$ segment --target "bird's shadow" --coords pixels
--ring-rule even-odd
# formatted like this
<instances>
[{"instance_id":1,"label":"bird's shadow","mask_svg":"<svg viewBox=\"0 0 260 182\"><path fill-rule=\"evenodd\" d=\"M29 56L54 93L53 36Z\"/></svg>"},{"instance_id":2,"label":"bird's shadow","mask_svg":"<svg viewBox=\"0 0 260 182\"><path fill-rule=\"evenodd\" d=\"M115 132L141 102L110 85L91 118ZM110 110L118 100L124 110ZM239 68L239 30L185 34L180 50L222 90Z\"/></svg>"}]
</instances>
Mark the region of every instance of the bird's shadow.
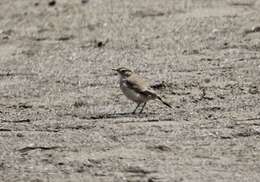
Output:
<instances>
[{"instance_id":1,"label":"bird's shadow","mask_svg":"<svg viewBox=\"0 0 260 182\"><path fill-rule=\"evenodd\" d=\"M124 113L120 113L104 114L99 114L91 116L90 115L90 119L107 119L120 118L124 117L124 118L128 117L126 118L134 118L132 117L136 118L134 117L140 118L156 115L158 114L154 113L130 113L122 112Z\"/></svg>"}]
</instances>

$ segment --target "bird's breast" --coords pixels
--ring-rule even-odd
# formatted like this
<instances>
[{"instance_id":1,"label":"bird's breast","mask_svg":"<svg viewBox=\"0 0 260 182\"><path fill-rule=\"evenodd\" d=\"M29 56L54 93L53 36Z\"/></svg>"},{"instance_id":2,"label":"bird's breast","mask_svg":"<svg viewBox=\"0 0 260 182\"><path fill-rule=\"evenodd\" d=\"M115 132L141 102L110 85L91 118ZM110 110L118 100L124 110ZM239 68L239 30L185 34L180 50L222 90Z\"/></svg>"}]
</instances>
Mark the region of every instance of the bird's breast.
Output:
<instances>
[{"instance_id":1,"label":"bird's breast","mask_svg":"<svg viewBox=\"0 0 260 182\"><path fill-rule=\"evenodd\" d=\"M120 82L120 87L125 96L129 99L133 101L138 103L142 103L147 101L147 99L143 94L139 93L133 89L129 88L127 84L128 83L126 83L123 81Z\"/></svg>"}]
</instances>

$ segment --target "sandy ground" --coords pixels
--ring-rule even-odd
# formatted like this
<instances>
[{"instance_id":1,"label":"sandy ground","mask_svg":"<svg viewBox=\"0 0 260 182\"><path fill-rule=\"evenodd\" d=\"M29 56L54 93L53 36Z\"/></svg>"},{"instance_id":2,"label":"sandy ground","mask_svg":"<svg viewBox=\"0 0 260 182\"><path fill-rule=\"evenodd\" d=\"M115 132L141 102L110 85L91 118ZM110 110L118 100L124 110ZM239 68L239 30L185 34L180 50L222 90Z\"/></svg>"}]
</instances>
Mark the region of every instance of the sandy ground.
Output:
<instances>
[{"instance_id":1,"label":"sandy ground","mask_svg":"<svg viewBox=\"0 0 260 182\"><path fill-rule=\"evenodd\" d=\"M15 181L34 182L56 181L61 182L78 181L91 182L205 182L223 181L232 182L245 181L256 182L260 181L260 45L260 33L257 28L260 24L260 1L238 0L228 1L196 0L144 0L140 1L124 0L94 0L84 1L57 0L57 2L34 0L22 0L16 1L0 0L0 171L0 181L11 182ZM118 86L118 78L110 68L127 66L146 78L153 84L163 83L156 91L173 105L172 111L155 101L149 102L143 114L135 115L131 114L135 106L122 95Z\"/></svg>"}]
</instances>

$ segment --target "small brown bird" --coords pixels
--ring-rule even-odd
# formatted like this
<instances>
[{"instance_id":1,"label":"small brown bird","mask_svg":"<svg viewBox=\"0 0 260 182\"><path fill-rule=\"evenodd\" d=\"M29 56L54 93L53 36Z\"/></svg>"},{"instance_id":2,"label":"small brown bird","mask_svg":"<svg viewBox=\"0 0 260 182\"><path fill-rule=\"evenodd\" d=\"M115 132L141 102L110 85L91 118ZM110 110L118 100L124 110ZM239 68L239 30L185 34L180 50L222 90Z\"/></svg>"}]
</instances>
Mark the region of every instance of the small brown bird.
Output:
<instances>
[{"instance_id":1,"label":"small brown bird","mask_svg":"<svg viewBox=\"0 0 260 182\"><path fill-rule=\"evenodd\" d=\"M160 97L151 89L146 81L138 75L129 69L128 69L124 67L119 67L121 68L113 69L111 70L117 71L120 77L119 84L120 82L120 87L125 96L129 99L137 103L137 107L136 107L133 112L134 114L141 104L143 104L140 112L141 114L146 104L149 100L154 100L158 99L159 100L165 105L171 108L172 108L170 104L166 102Z\"/></svg>"}]
</instances>

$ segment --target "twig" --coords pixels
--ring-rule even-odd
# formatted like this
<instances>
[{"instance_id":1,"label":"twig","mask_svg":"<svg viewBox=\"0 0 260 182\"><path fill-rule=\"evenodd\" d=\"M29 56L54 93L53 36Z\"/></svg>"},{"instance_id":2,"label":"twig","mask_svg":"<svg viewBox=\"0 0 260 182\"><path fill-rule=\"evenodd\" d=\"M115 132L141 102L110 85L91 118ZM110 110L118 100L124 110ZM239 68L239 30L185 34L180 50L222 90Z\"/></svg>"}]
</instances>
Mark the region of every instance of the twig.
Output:
<instances>
[{"instance_id":1,"label":"twig","mask_svg":"<svg viewBox=\"0 0 260 182\"><path fill-rule=\"evenodd\" d=\"M41 150L53 150L59 148L63 148L65 147L55 146L50 147L36 146L32 147L34 146L26 146L28 147L24 147L20 149L17 150L20 152L28 152L28 151L40 149Z\"/></svg>"},{"instance_id":2,"label":"twig","mask_svg":"<svg viewBox=\"0 0 260 182\"><path fill-rule=\"evenodd\" d=\"M27 123L32 121L29 119L22 119L20 120L1 120L2 122L15 123L22 123L26 122Z\"/></svg>"}]
</instances>

